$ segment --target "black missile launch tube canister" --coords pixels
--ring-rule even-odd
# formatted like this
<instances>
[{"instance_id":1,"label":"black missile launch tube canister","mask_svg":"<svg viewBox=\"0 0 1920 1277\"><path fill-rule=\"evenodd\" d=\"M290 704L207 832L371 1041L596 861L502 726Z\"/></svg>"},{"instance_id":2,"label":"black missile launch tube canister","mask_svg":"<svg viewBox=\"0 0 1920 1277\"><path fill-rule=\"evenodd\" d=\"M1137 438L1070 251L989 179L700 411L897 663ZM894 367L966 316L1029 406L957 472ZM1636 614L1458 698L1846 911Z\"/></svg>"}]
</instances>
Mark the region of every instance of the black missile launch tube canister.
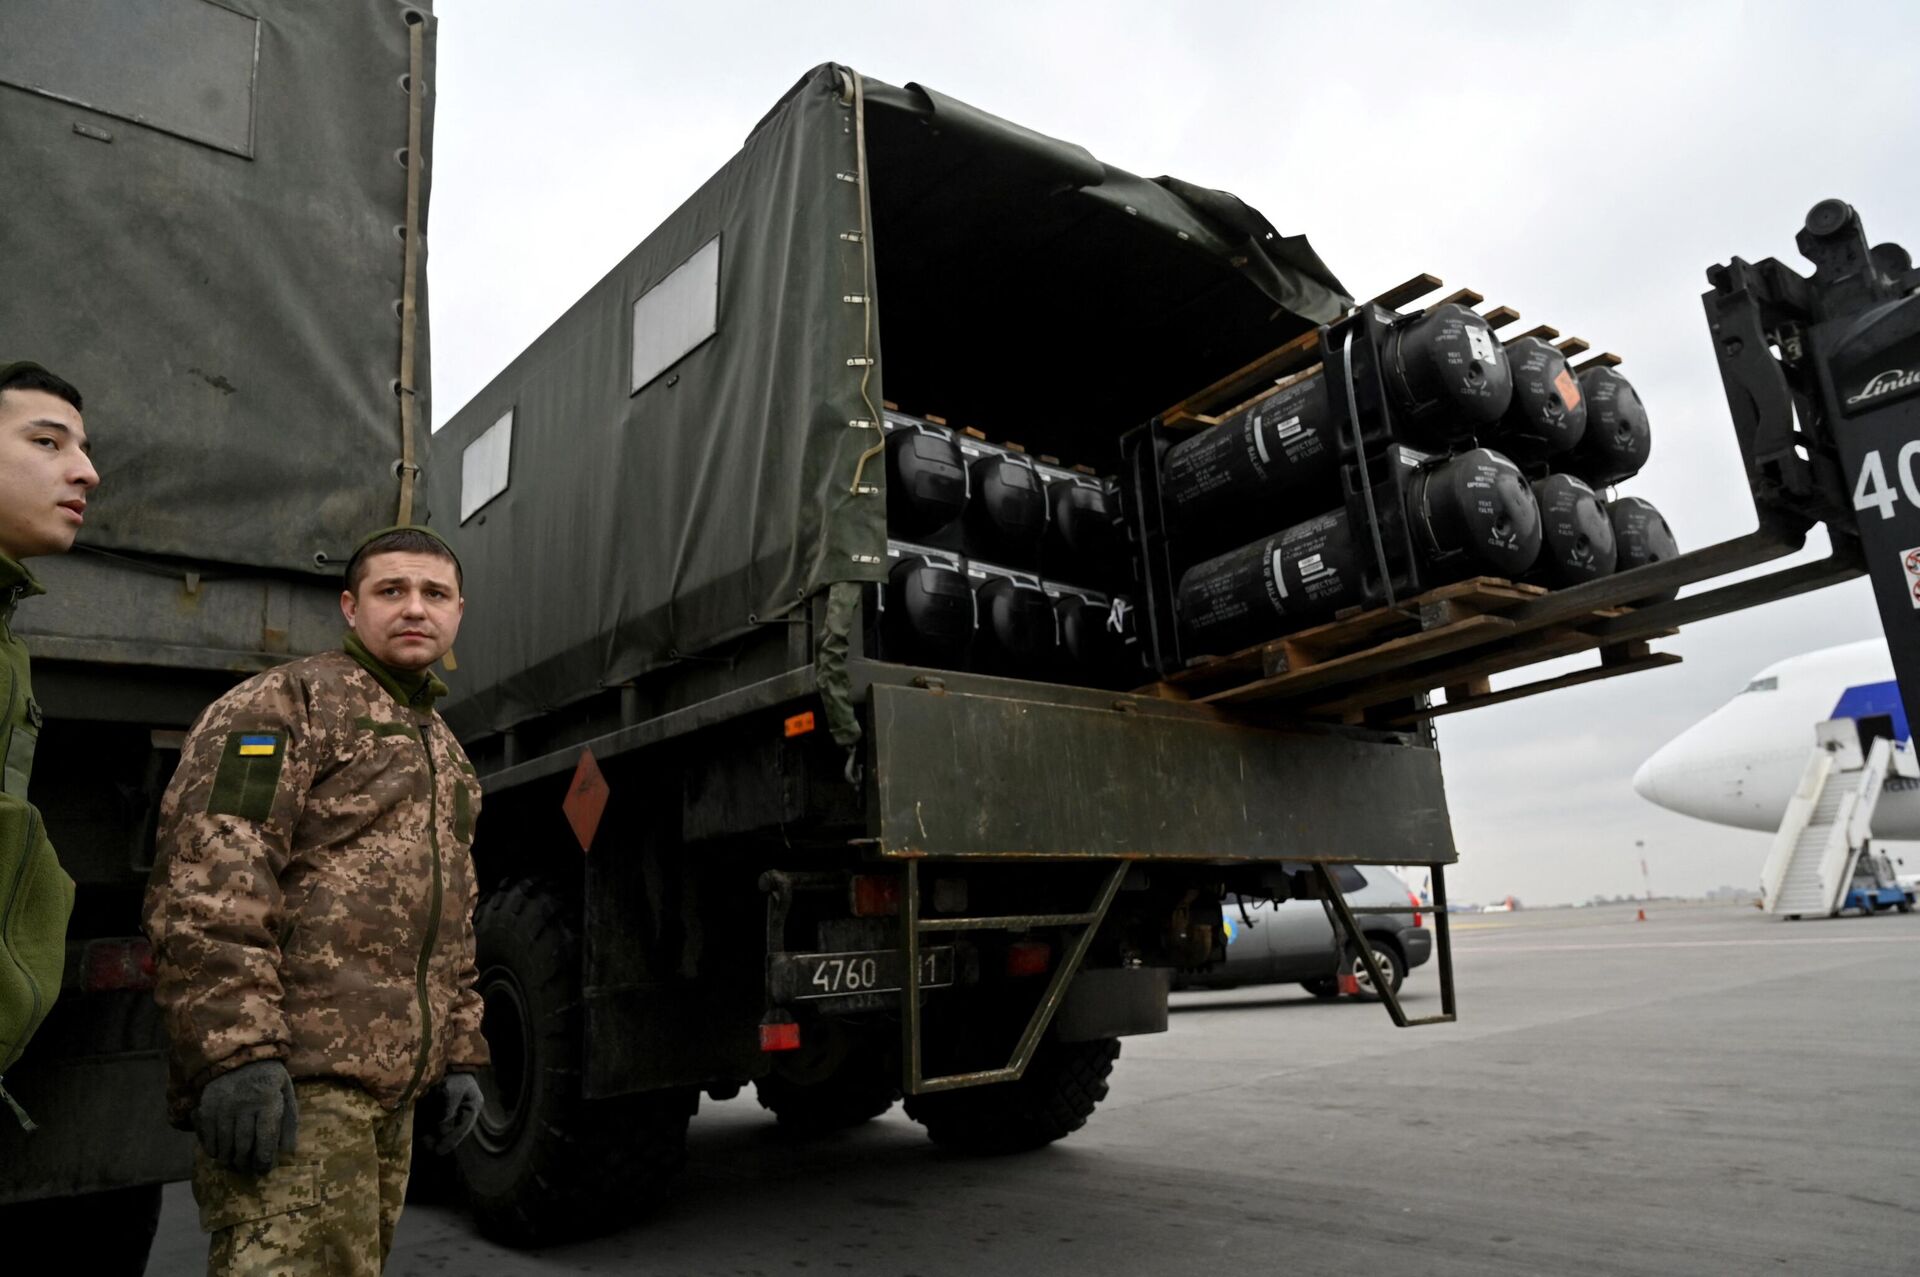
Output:
<instances>
[{"instance_id":1,"label":"black missile launch tube canister","mask_svg":"<svg viewBox=\"0 0 1920 1277\"><path fill-rule=\"evenodd\" d=\"M1365 536L1355 537L1347 511L1341 508L1196 565L1182 576L1176 597L1180 620L1196 652L1227 652L1305 627L1361 602L1365 595L1361 557Z\"/></svg>"},{"instance_id":2,"label":"black missile launch tube canister","mask_svg":"<svg viewBox=\"0 0 1920 1277\"><path fill-rule=\"evenodd\" d=\"M1453 423L1485 425L1498 421L1510 407L1514 384L1509 360L1485 318L1462 305L1451 303L1433 308L1417 320L1394 328L1387 339L1385 376L1401 422L1419 428L1426 437L1444 439Z\"/></svg>"},{"instance_id":3,"label":"black missile launch tube canister","mask_svg":"<svg viewBox=\"0 0 1920 1277\"><path fill-rule=\"evenodd\" d=\"M1053 602L1037 579L969 565L968 576L972 578L978 619L974 647L974 667L989 672L1040 678L1049 673L1057 655L1058 623Z\"/></svg>"},{"instance_id":4,"label":"black missile launch tube canister","mask_svg":"<svg viewBox=\"0 0 1920 1277\"><path fill-rule=\"evenodd\" d=\"M1303 628L1367 600L1368 574L1374 571L1369 534L1342 508L1201 563L1184 574L1178 588L1178 614L1196 652L1226 652ZM1406 486L1407 518L1414 525L1422 553L1437 575L1459 577L1479 570L1512 578L1536 559L1542 539L1539 512L1527 480L1509 459L1485 449L1476 449L1417 473Z\"/></svg>"},{"instance_id":5,"label":"black missile launch tube canister","mask_svg":"<svg viewBox=\"0 0 1920 1277\"><path fill-rule=\"evenodd\" d=\"M1542 540L1540 511L1531 486L1516 464L1499 452L1476 448L1419 472L1411 482L1408 516L1421 549L1432 566L1457 557L1467 569L1449 574L1460 577L1478 571L1512 579L1526 571L1538 557Z\"/></svg>"},{"instance_id":6,"label":"black missile launch tube canister","mask_svg":"<svg viewBox=\"0 0 1920 1277\"><path fill-rule=\"evenodd\" d=\"M1339 422L1328 403L1324 374L1316 373L1240 410L1217 425L1171 447L1164 460L1161 484L1163 502L1173 522L1191 528L1209 519L1221 519L1231 525L1247 522L1251 506L1255 511L1271 498L1313 489L1336 493L1340 453Z\"/></svg>"},{"instance_id":7,"label":"black missile launch tube canister","mask_svg":"<svg viewBox=\"0 0 1920 1277\"><path fill-rule=\"evenodd\" d=\"M933 426L907 423L895 426L886 436L887 511L889 531L904 537L917 537L936 530L961 516L969 495L968 473L959 450L950 433Z\"/></svg>"},{"instance_id":8,"label":"black missile launch tube canister","mask_svg":"<svg viewBox=\"0 0 1920 1277\"><path fill-rule=\"evenodd\" d=\"M1679 555L1677 541L1665 519L1654 505L1643 498L1628 496L1607 503L1607 511L1614 530L1617 547L1617 569L1620 573ZM1668 600L1678 596L1677 587L1633 601L1637 605Z\"/></svg>"},{"instance_id":9,"label":"black missile launch tube canister","mask_svg":"<svg viewBox=\"0 0 1920 1277\"><path fill-rule=\"evenodd\" d=\"M1523 337L1504 347L1513 376L1513 394L1508 408L1499 421L1482 433L1482 439L1523 465L1572 450L1579 442L1587 427L1587 404L1576 377L1568 367L1564 353L1539 337Z\"/></svg>"},{"instance_id":10,"label":"black missile launch tube canister","mask_svg":"<svg viewBox=\"0 0 1920 1277\"><path fill-rule=\"evenodd\" d=\"M1036 557L1048 523L1048 502L1042 483L1030 459L998 450L984 450L969 463L971 493L964 515L967 551L985 558L1030 566Z\"/></svg>"},{"instance_id":11,"label":"black missile launch tube canister","mask_svg":"<svg viewBox=\"0 0 1920 1277\"><path fill-rule=\"evenodd\" d=\"M1065 678L1106 685L1139 683L1144 675L1134 611L1126 598L1105 599L1092 595L1063 589L1055 602L1059 625L1061 664Z\"/></svg>"},{"instance_id":12,"label":"black missile launch tube canister","mask_svg":"<svg viewBox=\"0 0 1920 1277\"><path fill-rule=\"evenodd\" d=\"M935 556L906 552L890 568L882 603L882 639L888 660L948 667L965 661L975 633L975 598L961 565Z\"/></svg>"},{"instance_id":13,"label":"black missile launch tube canister","mask_svg":"<svg viewBox=\"0 0 1920 1277\"><path fill-rule=\"evenodd\" d=\"M1235 526L1257 519L1270 499L1307 493L1335 499L1344 415L1334 409L1328 377L1322 369L1238 411L1219 424L1170 448L1163 462L1161 496L1173 521L1189 528L1214 518ZM1448 425L1484 425L1498 420L1509 406L1514 386L1506 356L1483 317L1457 304L1449 304L1393 329L1384 339L1385 378L1398 420L1414 429L1416 438L1446 435Z\"/></svg>"},{"instance_id":14,"label":"black missile launch tube canister","mask_svg":"<svg viewBox=\"0 0 1920 1277\"><path fill-rule=\"evenodd\" d=\"M1597 490L1631 478L1645 466L1650 455L1651 440L1647 412L1636 390L1626 378L1610 367L1591 367L1579 375L1580 388L1587 402L1587 427L1575 448L1554 462L1554 469L1577 475Z\"/></svg>"},{"instance_id":15,"label":"black missile launch tube canister","mask_svg":"<svg viewBox=\"0 0 1920 1277\"><path fill-rule=\"evenodd\" d=\"M1049 526L1054 537L1071 558L1081 563L1104 566L1117 552L1122 537L1116 522L1118 516L1116 492L1101 480L1068 474L1046 484L1050 515Z\"/></svg>"},{"instance_id":16,"label":"black missile launch tube canister","mask_svg":"<svg viewBox=\"0 0 1920 1277\"><path fill-rule=\"evenodd\" d=\"M1555 587L1571 586L1610 575L1616 568L1616 540L1611 519L1603 503L1586 483L1573 476L1561 474L1533 482L1532 487L1541 512L1543 536L1540 554L1525 580Z\"/></svg>"}]
</instances>

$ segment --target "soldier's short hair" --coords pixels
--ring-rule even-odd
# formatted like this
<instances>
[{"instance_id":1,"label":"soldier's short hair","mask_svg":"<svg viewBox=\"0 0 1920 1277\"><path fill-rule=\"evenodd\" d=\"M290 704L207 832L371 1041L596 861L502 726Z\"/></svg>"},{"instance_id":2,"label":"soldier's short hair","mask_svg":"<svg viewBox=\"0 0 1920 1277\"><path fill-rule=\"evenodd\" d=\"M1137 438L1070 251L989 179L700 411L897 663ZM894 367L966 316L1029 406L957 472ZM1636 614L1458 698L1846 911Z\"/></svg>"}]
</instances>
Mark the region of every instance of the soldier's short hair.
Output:
<instances>
[{"instance_id":1,"label":"soldier's short hair","mask_svg":"<svg viewBox=\"0 0 1920 1277\"><path fill-rule=\"evenodd\" d=\"M0 365L0 393L10 390L36 390L51 394L67 402L77 411L84 411L81 393L73 385L41 365L27 360Z\"/></svg>"},{"instance_id":2,"label":"soldier's short hair","mask_svg":"<svg viewBox=\"0 0 1920 1277\"><path fill-rule=\"evenodd\" d=\"M366 561L375 555L389 553L408 553L423 554L444 559L453 564L457 588L463 588L462 570L458 558L442 538L428 529L410 526L387 529L366 539L356 548L348 562L345 584L349 593L357 594L366 574Z\"/></svg>"}]
</instances>

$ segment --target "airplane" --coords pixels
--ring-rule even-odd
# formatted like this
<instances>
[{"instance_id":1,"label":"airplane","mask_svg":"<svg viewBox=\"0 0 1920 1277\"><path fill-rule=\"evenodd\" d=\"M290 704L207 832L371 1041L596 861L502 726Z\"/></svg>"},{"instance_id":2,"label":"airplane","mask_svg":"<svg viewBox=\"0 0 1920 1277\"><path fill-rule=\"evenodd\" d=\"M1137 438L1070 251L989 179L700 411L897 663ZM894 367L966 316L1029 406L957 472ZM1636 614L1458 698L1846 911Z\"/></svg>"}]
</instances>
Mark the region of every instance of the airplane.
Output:
<instances>
[{"instance_id":1,"label":"airplane","mask_svg":"<svg viewBox=\"0 0 1920 1277\"><path fill-rule=\"evenodd\" d=\"M1636 772L1631 783L1639 796L1664 808L1712 823L1770 833L1779 828L1805 771L1819 722L1840 718L1856 719L1863 745L1873 737L1888 737L1911 758L1911 733L1885 640L1876 638L1795 656L1761 669L1738 695L1655 752ZM1887 776L1870 825L1875 839L1920 839L1920 780L1901 767Z\"/></svg>"}]
</instances>

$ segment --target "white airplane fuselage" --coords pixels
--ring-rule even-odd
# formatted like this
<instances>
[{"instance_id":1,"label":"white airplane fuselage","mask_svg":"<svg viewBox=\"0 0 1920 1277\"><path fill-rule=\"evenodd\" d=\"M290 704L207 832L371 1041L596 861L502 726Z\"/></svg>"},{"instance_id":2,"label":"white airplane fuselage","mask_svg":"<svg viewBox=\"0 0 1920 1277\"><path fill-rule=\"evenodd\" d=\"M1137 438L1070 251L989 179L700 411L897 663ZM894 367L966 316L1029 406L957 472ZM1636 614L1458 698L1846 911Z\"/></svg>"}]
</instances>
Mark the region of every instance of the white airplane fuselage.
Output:
<instances>
[{"instance_id":1,"label":"white airplane fuselage","mask_svg":"<svg viewBox=\"0 0 1920 1277\"><path fill-rule=\"evenodd\" d=\"M1632 781L1640 796L1672 811L1713 823L1765 832L1776 831L1799 784L1813 748L1815 724L1843 716L1869 724L1884 716L1903 750L1913 746L1885 641L1874 639L1795 656L1761 670L1739 695L1662 747L1640 767ZM1872 835L1884 839L1920 839L1920 780L1890 774L1873 815Z\"/></svg>"}]
</instances>

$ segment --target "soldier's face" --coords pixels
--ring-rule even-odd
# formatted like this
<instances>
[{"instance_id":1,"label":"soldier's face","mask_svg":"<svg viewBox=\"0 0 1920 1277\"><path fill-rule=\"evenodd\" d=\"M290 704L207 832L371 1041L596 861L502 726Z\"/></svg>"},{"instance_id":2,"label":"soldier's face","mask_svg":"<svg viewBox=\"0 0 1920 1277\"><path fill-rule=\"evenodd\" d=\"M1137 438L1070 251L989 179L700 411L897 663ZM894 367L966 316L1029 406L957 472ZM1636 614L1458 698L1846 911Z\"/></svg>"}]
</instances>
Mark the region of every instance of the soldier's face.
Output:
<instances>
[{"instance_id":1,"label":"soldier's face","mask_svg":"<svg viewBox=\"0 0 1920 1277\"><path fill-rule=\"evenodd\" d=\"M365 572L357 592L342 592L342 614L370 653L389 667L410 671L424 669L444 656L455 640L464 609L453 563L439 556L406 552L392 552L370 556L363 565Z\"/></svg>"},{"instance_id":2,"label":"soldier's face","mask_svg":"<svg viewBox=\"0 0 1920 1277\"><path fill-rule=\"evenodd\" d=\"M40 390L12 389L0 392L0 551L15 559L64 552L70 548L84 519L88 495L100 482L89 456L87 440L80 412L60 397Z\"/></svg>"}]
</instances>

